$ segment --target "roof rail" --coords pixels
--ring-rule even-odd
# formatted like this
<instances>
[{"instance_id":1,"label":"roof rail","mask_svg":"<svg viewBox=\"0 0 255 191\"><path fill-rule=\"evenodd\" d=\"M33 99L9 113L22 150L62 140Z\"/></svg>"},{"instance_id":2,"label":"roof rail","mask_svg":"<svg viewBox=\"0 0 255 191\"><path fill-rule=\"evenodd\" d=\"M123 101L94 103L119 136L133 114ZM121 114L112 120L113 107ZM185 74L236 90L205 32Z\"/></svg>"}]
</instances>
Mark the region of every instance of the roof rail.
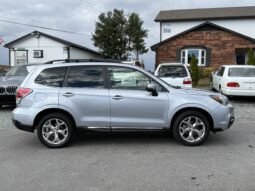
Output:
<instances>
[{"instance_id":1,"label":"roof rail","mask_svg":"<svg viewBox=\"0 0 255 191\"><path fill-rule=\"evenodd\" d=\"M52 60L45 63L43 64L47 64L62 63L69 63L78 62L76 63L81 62L104 62L117 63L121 63L121 61L113 59L58 59L56 60Z\"/></svg>"}]
</instances>

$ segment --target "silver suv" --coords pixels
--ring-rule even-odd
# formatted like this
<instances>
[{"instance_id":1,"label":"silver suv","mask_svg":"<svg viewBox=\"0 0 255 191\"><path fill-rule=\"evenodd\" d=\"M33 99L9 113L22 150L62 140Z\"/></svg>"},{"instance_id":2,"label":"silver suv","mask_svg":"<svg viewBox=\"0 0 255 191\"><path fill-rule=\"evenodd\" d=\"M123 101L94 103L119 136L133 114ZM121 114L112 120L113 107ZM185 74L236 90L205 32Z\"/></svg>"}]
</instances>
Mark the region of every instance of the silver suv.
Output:
<instances>
[{"instance_id":1,"label":"silver suv","mask_svg":"<svg viewBox=\"0 0 255 191\"><path fill-rule=\"evenodd\" d=\"M169 85L160 79L138 67L126 65L118 63L102 61L102 62L57 63L53 64L47 64L36 66L29 74L18 89L16 95L17 108L13 112L12 120L15 126L19 129L32 132L36 129L39 140L46 146L55 148L67 145L70 141L76 129L82 129L111 132L122 131L128 130L129 131L161 131L172 132L177 141L185 145L189 145L193 146L202 144L208 137L210 132L222 131L228 129L234 121L234 115L233 108L226 97L220 94L212 92L193 89L182 89Z\"/></svg>"}]
</instances>

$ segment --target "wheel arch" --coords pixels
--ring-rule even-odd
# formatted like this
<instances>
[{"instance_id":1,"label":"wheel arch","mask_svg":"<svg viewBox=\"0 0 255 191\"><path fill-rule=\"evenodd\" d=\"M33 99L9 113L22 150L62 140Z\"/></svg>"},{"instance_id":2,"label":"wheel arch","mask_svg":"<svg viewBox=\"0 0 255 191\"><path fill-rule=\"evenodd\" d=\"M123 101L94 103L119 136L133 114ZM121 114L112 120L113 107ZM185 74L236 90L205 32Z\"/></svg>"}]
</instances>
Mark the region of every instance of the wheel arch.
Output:
<instances>
[{"instance_id":1,"label":"wheel arch","mask_svg":"<svg viewBox=\"0 0 255 191\"><path fill-rule=\"evenodd\" d=\"M41 118L48 114L53 113L60 113L64 114L70 118L70 119L73 123L75 128L76 128L76 123L74 118L70 113L65 110L57 108L49 108L51 109L46 109L37 114L34 121L33 125L34 129L35 129L39 122Z\"/></svg>"},{"instance_id":2,"label":"wheel arch","mask_svg":"<svg viewBox=\"0 0 255 191\"><path fill-rule=\"evenodd\" d=\"M204 109L196 107L185 107L187 108L183 108L177 111L176 111L171 120L170 125L170 130L172 130L173 124L178 115L186 111L197 111L202 113L205 114L205 115L209 121L210 125L210 130L213 131L214 127L214 122L212 117L209 112Z\"/></svg>"}]
</instances>

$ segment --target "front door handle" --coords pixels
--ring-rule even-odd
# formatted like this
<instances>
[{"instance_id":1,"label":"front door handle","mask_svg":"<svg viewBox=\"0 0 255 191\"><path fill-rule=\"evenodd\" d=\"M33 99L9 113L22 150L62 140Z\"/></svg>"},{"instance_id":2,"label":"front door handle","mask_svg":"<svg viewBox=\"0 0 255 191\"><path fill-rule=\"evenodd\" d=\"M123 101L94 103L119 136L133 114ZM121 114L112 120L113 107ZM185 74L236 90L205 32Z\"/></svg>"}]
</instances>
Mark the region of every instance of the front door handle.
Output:
<instances>
[{"instance_id":1,"label":"front door handle","mask_svg":"<svg viewBox=\"0 0 255 191\"><path fill-rule=\"evenodd\" d=\"M120 100L124 98L123 96L119 95L115 95L115 96L111 98L115 100Z\"/></svg>"},{"instance_id":2,"label":"front door handle","mask_svg":"<svg viewBox=\"0 0 255 191\"><path fill-rule=\"evenodd\" d=\"M76 94L74 94L70 92L67 92L63 94L63 96L68 97L72 97Z\"/></svg>"}]
</instances>

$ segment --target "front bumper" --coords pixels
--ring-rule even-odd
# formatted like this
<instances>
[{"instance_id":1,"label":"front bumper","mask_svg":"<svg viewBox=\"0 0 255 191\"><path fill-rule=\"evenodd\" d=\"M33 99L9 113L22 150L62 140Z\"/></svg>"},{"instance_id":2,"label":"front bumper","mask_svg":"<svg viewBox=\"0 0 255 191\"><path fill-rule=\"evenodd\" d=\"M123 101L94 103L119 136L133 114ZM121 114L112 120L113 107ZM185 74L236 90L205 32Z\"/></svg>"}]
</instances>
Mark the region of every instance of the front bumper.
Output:
<instances>
[{"instance_id":1,"label":"front bumper","mask_svg":"<svg viewBox=\"0 0 255 191\"><path fill-rule=\"evenodd\" d=\"M13 119L14 120L12 120L14 125L17 129L30 132L34 132L34 128L31 126L25 125L18 121Z\"/></svg>"},{"instance_id":2,"label":"front bumper","mask_svg":"<svg viewBox=\"0 0 255 191\"><path fill-rule=\"evenodd\" d=\"M235 120L234 109L232 105L230 104L228 104L228 106L221 105L215 110L214 115L214 127L213 131L215 132L222 131L229 129L233 124Z\"/></svg>"},{"instance_id":3,"label":"front bumper","mask_svg":"<svg viewBox=\"0 0 255 191\"><path fill-rule=\"evenodd\" d=\"M16 105L16 100L15 95L0 95L0 105Z\"/></svg>"}]
</instances>

